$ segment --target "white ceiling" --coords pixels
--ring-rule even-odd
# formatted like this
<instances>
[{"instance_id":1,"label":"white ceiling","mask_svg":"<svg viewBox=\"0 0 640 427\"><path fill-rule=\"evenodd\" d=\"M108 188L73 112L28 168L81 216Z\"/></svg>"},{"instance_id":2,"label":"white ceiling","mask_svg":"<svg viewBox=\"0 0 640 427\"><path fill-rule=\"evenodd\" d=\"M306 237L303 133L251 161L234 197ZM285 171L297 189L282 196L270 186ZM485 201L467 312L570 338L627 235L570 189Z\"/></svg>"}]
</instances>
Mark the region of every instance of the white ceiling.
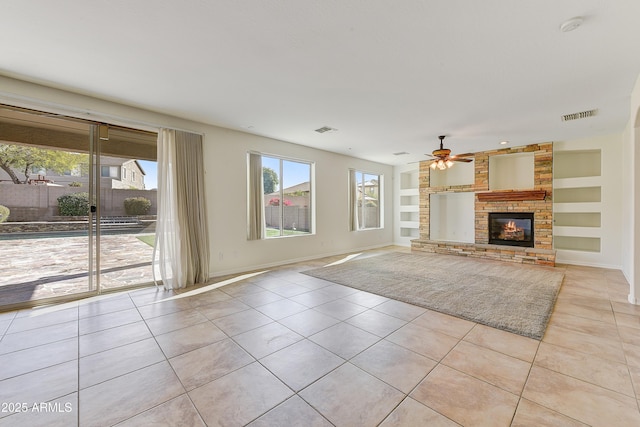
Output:
<instances>
[{"instance_id":1,"label":"white ceiling","mask_svg":"<svg viewBox=\"0 0 640 427\"><path fill-rule=\"evenodd\" d=\"M640 71L640 0L218 0L23 0L2 2L0 14L0 74L225 127L390 164L402 164L422 159L437 146L440 133L448 136L444 143L455 153L480 151L500 147L499 141L508 140L512 146L622 132L629 118L629 96ZM598 116L562 123L561 115L598 108ZM583 25L571 33L558 30L563 21L576 16L584 17ZM339 130L322 134L313 131L325 125ZM410 155L393 156L404 151Z\"/></svg>"}]
</instances>

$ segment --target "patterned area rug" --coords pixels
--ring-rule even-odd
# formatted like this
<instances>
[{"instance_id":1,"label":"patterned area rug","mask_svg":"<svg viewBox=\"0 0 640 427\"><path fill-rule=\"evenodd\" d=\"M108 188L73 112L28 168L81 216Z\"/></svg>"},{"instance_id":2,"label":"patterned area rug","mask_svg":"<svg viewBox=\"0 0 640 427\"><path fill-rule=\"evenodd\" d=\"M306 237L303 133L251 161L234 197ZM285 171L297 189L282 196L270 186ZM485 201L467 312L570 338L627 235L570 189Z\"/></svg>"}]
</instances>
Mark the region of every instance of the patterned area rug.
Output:
<instances>
[{"instance_id":1,"label":"patterned area rug","mask_svg":"<svg viewBox=\"0 0 640 427\"><path fill-rule=\"evenodd\" d=\"M562 270L550 267L516 264L499 261L475 259L448 255L403 253L398 252L378 255L302 272L308 275L412 304L539 340L542 339L564 276Z\"/></svg>"}]
</instances>

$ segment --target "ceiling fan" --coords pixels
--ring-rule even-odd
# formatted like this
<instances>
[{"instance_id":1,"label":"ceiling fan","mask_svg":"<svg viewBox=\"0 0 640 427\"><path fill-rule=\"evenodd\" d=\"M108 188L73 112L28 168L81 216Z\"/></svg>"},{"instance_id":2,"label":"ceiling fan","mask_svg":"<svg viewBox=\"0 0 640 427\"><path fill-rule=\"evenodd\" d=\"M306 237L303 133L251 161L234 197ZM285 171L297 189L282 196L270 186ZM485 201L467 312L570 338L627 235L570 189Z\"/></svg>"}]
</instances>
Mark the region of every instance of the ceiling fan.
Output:
<instances>
[{"instance_id":1,"label":"ceiling fan","mask_svg":"<svg viewBox=\"0 0 640 427\"><path fill-rule=\"evenodd\" d=\"M430 156L433 160L430 166L433 170L437 169L442 170L449 168L453 166L453 162L463 162L468 163L473 161L473 159L466 158L474 154L468 153L456 155L450 155L451 150L443 147L443 141L446 135L439 135L440 143L440 148L433 151L431 156Z\"/></svg>"}]
</instances>

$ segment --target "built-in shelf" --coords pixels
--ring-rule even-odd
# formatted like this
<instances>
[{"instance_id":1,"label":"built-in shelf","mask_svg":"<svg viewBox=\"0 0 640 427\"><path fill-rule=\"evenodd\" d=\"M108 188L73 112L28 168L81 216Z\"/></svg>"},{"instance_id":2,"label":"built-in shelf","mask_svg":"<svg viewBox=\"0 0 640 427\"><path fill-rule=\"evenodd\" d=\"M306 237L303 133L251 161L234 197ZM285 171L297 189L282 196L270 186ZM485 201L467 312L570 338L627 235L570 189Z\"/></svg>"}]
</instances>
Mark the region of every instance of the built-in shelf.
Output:
<instances>
[{"instance_id":1,"label":"built-in shelf","mask_svg":"<svg viewBox=\"0 0 640 427\"><path fill-rule=\"evenodd\" d=\"M414 167L405 167L397 173L396 178L399 184L397 188L398 190L398 204L399 218L395 220L396 237L395 239L397 243L409 245L411 240L419 238L419 174L418 165Z\"/></svg>"},{"instance_id":2,"label":"built-in shelf","mask_svg":"<svg viewBox=\"0 0 640 427\"><path fill-rule=\"evenodd\" d=\"M475 176L474 174L475 170L475 161L471 162L467 163L456 162L451 168L443 170L432 170L430 173L430 186L435 188L439 187L470 186L474 184Z\"/></svg>"},{"instance_id":3,"label":"built-in shelf","mask_svg":"<svg viewBox=\"0 0 640 427\"><path fill-rule=\"evenodd\" d=\"M555 151L553 160L554 164L554 179L574 178L583 177L601 177L601 149L592 149L590 150Z\"/></svg>"},{"instance_id":4,"label":"built-in shelf","mask_svg":"<svg viewBox=\"0 0 640 427\"><path fill-rule=\"evenodd\" d=\"M554 203L597 203L601 202L601 187L586 187L564 188L554 189Z\"/></svg>"},{"instance_id":5,"label":"built-in shelf","mask_svg":"<svg viewBox=\"0 0 640 427\"><path fill-rule=\"evenodd\" d=\"M584 237L601 238L601 227L593 227L571 226L554 226L554 236L567 236Z\"/></svg>"},{"instance_id":6,"label":"built-in shelf","mask_svg":"<svg viewBox=\"0 0 640 427\"><path fill-rule=\"evenodd\" d=\"M535 200L544 200L546 196L546 191L542 190L529 190L527 191L503 191L481 192L476 193L479 201L512 201Z\"/></svg>"},{"instance_id":7,"label":"built-in shelf","mask_svg":"<svg viewBox=\"0 0 640 427\"><path fill-rule=\"evenodd\" d=\"M400 191L407 190L417 190L419 185L419 169L415 169L409 171L400 173Z\"/></svg>"},{"instance_id":8,"label":"built-in shelf","mask_svg":"<svg viewBox=\"0 0 640 427\"><path fill-rule=\"evenodd\" d=\"M400 236L404 238L415 239L419 238L419 229L415 227L411 226L413 227L400 227Z\"/></svg>"},{"instance_id":9,"label":"built-in shelf","mask_svg":"<svg viewBox=\"0 0 640 427\"><path fill-rule=\"evenodd\" d=\"M522 153L513 153L501 155L494 155L489 157L489 190L493 191L498 190L517 190L534 188L534 166L535 160L533 152L524 152Z\"/></svg>"},{"instance_id":10,"label":"built-in shelf","mask_svg":"<svg viewBox=\"0 0 640 427\"><path fill-rule=\"evenodd\" d=\"M475 221L474 192L451 192L449 193L438 193L430 195L430 217L429 231L431 239L444 241L455 242L473 243L475 240Z\"/></svg>"},{"instance_id":11,"label":"built-in shelf","mask_svg":"<svg viewBox=\"0 0 640 427\"><path fill-rule=\"evenodd\" d=\"M600 187L602 184L602 178L599 176L593 176L589 177L582 177L562 178L554 179L553 183L554 189L575 188L579 188Z\"/></svg>"},{"instance_id":12,"label":"built-in shelf","mask_svg":"<svg viewBox=\"0 0 640 427\"><path fill-rule=\"evenodd\" d=\"M419 195L412 195L408 196L400 196L400 206L418 206L419 204Z\"/></svg>"},{"instance_id":13,"label":"built-in shelf","mask_svg":"<svg viewBox=\"0 0 640 427\"><path fill-rule=\"evenodd\" d=\"M558 250L562 250L578 252L601 252L602 224L602 206L601 149L591 149L590 150L554 151L554 224L553 231L554 247Z\"/></svg>"},{"instance_id":14,"label":"built-in shelf","mask_svg":"<svg viewBox=\"0 0 640 427\"><path fill-rule=\"evenodd\" d=\"M569 213L580 212L601 213L601 203L597 202L590 203L589 201L585 203L554 203L553 208L554 213Z\"/></svg>"},{"instance_id":15,"label":"built-in shelf","mask_svg":"<svg viewBox=\"0 0 640 427\"><path fill-rule=\"evenodd\" d=\"M601 246L601 239L592 237L568 236L554 236L554 246L556 250L564 250L588 252L600 252Z\"/></svg>"},{"instance_id":16,"label":"built-in shelf","mask_svg":"<svg viewBox=\"0 0 640 427\"><path fill-rule=\"evenodd\" d=\"M417 196L419 195L419 191L418 188L413 188L415 189L401 189L400 192L400 196Z\"/></svg>"},{"instance_id":17,"label":"built-in shelf","mask_svg":"<svg viewBox=\"0 0 640 427\"><path fill-rule=\"evenodd\" d=\"M414 209L416 208L412 207L413 209L409 211L407 210L401 210L400 213L400 221L410 221L418 223L419 219L419 209Z\"/></svg>"},{"instance_id":18,"label":"built-in shelf","mask_svg":"<svg viewBox=\"0 0 640 427\"><path fill-rule=\"evenodd\" d=\"M601 227L601 212L554 212L554 227L561 227L568 226L571 227Z\"/></svg>"}]
</instances>

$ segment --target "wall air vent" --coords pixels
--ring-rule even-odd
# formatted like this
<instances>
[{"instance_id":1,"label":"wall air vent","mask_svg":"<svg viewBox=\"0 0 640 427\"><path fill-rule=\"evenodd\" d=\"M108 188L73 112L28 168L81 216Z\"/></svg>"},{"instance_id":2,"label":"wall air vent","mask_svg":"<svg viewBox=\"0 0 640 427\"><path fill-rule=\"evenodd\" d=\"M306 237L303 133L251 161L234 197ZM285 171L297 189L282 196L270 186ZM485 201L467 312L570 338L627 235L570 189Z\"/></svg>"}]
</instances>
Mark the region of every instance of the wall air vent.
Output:
<instances>
[{"instance_id":1,"label":"wall air vent","mask_svg":"<svg viewBox=\"0 0 640 427\"><path fill-rule=\"evenodd\" d=\"M563 115L562 117L562 121L569 121L573 120L582 119L595 116L596 115L598 110L596 109L592 109L594 110L590 110L571 114Z\"/></svg>"},{"instance_id":2,"label":"wall air vent","mask_svg":"<svg viewBox=\"0 0 640 427\"><path fill-rule=\"evenodd\" d=\"M332 128L328 126L324 126L320 128L315 130L316 132L321 133L336 131L338 130L333 128Z\"/></svg>"}]
</instances>

